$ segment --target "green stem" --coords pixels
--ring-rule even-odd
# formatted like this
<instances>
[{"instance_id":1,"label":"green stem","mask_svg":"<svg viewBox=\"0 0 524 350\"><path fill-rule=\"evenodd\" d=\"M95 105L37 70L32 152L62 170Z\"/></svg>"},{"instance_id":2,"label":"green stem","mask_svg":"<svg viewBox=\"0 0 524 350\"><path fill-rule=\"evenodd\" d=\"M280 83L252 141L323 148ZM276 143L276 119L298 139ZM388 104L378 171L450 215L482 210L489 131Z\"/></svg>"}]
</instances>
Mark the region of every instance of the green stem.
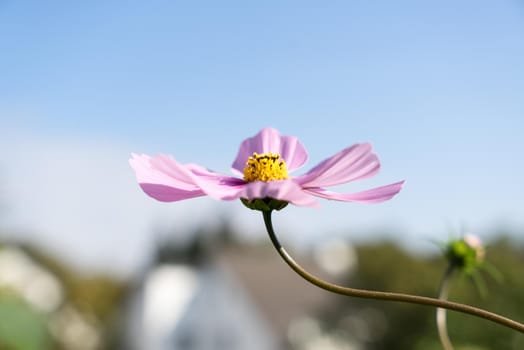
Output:
<instances>
[{"instance_id":1,"label":"green stem","mask_svg":"<svg viewBox=\"0 0 524 350\"><path fill-rule=\"evenodd\" d=\"M436 311L436 320L439 338L444 349L445 350L454 350L454 348L449 337L447 329L446 314L446 309L438 307ZM453 275L455 265L452 262L448 267L440 283L438 299L447 301L449 292L451 276Z\"/></svg>"},{"instance_id":2,"label":"green stem","mask_svg":"<svg viewBox=\"0 0 524 350\"><path fill-rule=\"evenodd\" d=\"M349 296L364 298L403 302L443 308L468 314L483 318L515 330L524 333L524 324L518 322L503 316L481 309L471 306L459 303L427 297L413 295L401 293L373 291L340 286L323 280L311 274L305 270L297 263L294 260L281 245L276 236L273 228L271 216L272 211L263 211L264 220L267 231L274 246L280 255L289 266L298 274L306 280L318 287L334 293Z\"/></svg>"}]
</instances>

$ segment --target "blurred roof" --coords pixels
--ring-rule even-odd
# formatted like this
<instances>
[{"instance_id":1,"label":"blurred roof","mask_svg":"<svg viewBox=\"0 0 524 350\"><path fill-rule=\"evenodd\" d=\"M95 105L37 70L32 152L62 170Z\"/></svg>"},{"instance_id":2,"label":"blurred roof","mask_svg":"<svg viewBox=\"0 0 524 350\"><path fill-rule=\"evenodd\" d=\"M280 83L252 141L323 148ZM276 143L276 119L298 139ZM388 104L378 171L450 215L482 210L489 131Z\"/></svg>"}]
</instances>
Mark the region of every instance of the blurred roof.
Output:
<instances>
[{"instance_id":1,"label":"blurred roof","mask_svg":"<svg viewBox=\"0 0 524 350\"><path fill-rule=\"evenodd\" d=\"M317 312L325 312L331 307L335 307L339 301L341 297L320 289L306 281L290 269L274 249L267 247L241 247L236 246L226 248L218 258L220 263L230 269L245 288L248 294L282 340L286 339L289 325L294 321L304 317L315 317ZM293 254L302 266L310 272L318 276L322 276L320 269L310 258Z\"/></svg>"}]
</instances>

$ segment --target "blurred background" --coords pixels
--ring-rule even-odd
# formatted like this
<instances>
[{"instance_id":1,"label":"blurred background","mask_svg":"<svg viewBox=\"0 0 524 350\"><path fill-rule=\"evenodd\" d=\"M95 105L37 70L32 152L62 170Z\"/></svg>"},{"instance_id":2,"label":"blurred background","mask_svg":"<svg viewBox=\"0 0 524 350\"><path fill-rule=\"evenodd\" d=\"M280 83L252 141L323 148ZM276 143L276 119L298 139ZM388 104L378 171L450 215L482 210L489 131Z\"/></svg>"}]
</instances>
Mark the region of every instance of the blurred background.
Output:
<instances>
[{"instance_id":1,"label":"blurred background","mask_svg":"<svg viewBox=\"0 0 524 350\"><path fill-rule=\"evenodd\" d=\"M377 177L335 188L346 193L407 179L404 190L390 202L374 205L322 201L319 209L289 207L275 215L275 226L283 242L307 267L329 280L357 287L435 295L446 265L438 243L474 231L488 244L487 259L504 277L498 282L484 273L488 294L483 297L467 277L454 279L450 298L484 307L522 321L524 244L523 188L524 114L524 3L520 1L334 1L323 3L308 1L222 2L138 1L45 2L0 0L0 327L0 349L262 349L439 349L432 308L335 297L308 285L288 270L269 246L261 216L237 203L201 198L170 204L156 202L142 193L128 164L130 153L171 154L182 163L193 162L227 174L241 141L268 125L300 138L310 154L305 170L355 142L371 141L383 167ZM451 337L459 349L523 349L524 336L488 322L452 313L448 314Z\"/></svg>"}]
</instances>

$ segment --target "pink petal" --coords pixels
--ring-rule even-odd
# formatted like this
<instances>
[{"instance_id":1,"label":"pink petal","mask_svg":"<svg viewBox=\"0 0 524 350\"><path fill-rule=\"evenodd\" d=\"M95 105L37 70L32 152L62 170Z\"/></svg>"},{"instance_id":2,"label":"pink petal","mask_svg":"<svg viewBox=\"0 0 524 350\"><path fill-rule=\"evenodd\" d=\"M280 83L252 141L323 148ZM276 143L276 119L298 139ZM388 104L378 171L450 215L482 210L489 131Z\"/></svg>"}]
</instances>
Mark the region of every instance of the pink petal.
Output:
<instances>
[{"instance_id":1,"label":"pink petal","mask_svg":"<svg viewBox=\"0 0 524 350\"><path fill-rule=\"evenodd\" d=\"M400 191L405 181L395 183L364 191L353 193L343 194L330 191L320 188L312 188L304 189L304 191L312 195L331 200L335 200L348 202L377 203L385 201L390 199Z\"/></svg>"},{"instance_id":2,"label":"pink petal","mask_svg":"<svg viewBox=\"0 0 524 350\"><path fill-rule=\"evenodd\" d=\"M190 191L186 191L171 187L163 185L148 183L141 183L139 184L143 191L151 197L163 202L171 202L183 200L198 197L206 194L201 190Z\"/></svg>"},{"instance_id":3,"label":"pink petal","mask_svg":"<svg viewBox=\"0 0 524 350\"><path fill-rule=\"evenodd\" d=\"M222 175L211 171L198 165L191 164L187 166L193 177L194 182L208 195L213 198L221 200L231 200L240 198L240 194L247 184L243 180L233 177Z\"/></svg>"},{"instance_id":4,"label":"pink petal","mask_svg":"<svg viewBox=\"0 0 524 350\"><path fill-rule=\"evenodd\" d=\"M286 163L288 171L291 172L301 167L307 161L307 153L301 142L295 136L281 136L277 130L272 128L264 128L256 135L243 141L240 146L238 153L235 160L232 165L233 172L243 176L243 170L248 159L255 152L260 154L269 152L274 153L279 153Z\"/></svg>"},{"instance_id":5,"label":"pink petal","mask_svg":"<svg viewBox=\"0 0 524 350\"><path fill-rule=\"evenodd\" d=\"M132 167L135 171L137 179L139 183L154 183L190 191L198 189L198 188L193 182L189 172L179 165L175 160L168 156L162 155L152 157L145 155L139 155L133 154L133 158L129 162Z\"/></svg>"},{"instance_id":6,"label":"pink petal","mask_svg":"<svg viewBox=\"0 0 524 350\"><path fill-rule=\"evenodd\" d=\"M190 176L186 172L173 169L173 167L170 163L170 158L166 156L160 156L153 158L146 155L139 155L133 154L129 162L131 166L134 170L138 181L142 189L150 196L160 201L175 201L192 198L204 195L204 192L199 189L192 181Z\"/></svg>"},{"instance_id":7,"label":"pink petal","mask_svg":"<svg viewBox=\"0 0 524 350\"><path fill-rule=\"evenodd\" d=\"M233 199L238 198L237 193L241 191L244 185L244 181L233 177L221 175L210 171L200 166L193 164L182 165L171 157L165 155L161 155L154 157L133 155L130 163L136 173L138 182L142 188L147 194L156 199L162 201L176 201L201 196L206 194L217 199Z\"/></svg>"},{"instance_id":8,"label":"pink petal","mask_svg":"<svg viewBox=\"0 0 524 350\"><path fill-rule=\"evenodd\" d=\"M268 198L267 197L290 202L291 203L298 206L306 206L315 207L319 205L311 196L303 191L297 184L290 180L285 180L281 181L273 181L267 182L257 181L249 183L245 186L244 190L240 193L239 197L249 199L247 200L258 199Z\"/></svg>"},{"instance_id":9,"label":"pink petal","mask_svg":"<svg viewBox=\"0 0 524 350\"><path fill-rule=\"evenodd\" d=\"M245 198L249 200L268 197L286 201L299 206L317 206L316 202L310 195L303 192L299 185L290 180L265 182L259 181L248 183L240 179L221 175L210 171L197 165L187 165L188 168L194 176L194 181L205 193L214 198L222 200L232 200L241 198Z\"/></svg>"},{"instance_id":10,"label":"pink petal","mask_svg":"<svg viewBox=\"0 0 524 350\"><path fill-rule=\"evenodd\" d=\"M368 142L363 144L356 144L341 151L331 157L324 160L305 174L294 179L297 183L301 184L304 188L326 187L345 183L370 177L376 174L380 168L380 163L377 156L371 152L371 146Z\"/></svg>"}]
</instances>

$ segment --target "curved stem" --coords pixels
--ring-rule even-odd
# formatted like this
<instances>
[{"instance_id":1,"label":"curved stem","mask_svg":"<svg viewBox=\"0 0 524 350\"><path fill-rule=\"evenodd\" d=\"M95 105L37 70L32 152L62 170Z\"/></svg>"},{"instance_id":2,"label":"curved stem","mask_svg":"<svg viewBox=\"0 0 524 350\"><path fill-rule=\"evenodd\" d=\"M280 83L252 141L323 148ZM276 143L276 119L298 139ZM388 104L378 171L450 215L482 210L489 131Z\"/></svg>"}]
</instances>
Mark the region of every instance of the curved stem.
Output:
<instances>
[{"instance_id":1,"label":"curved stem","mask_svg":"<svg viewBox=\"0 0 524 350\"><path fill-rule=\"evenodd\" d=\"M311 274L305 270L297 263L294 260L281 245L276 236L273 228L271 216L271 211L263 211L264 220L267 231L274 246L280 255L289 266L298 274L306 280L318 287L334 293L349 296L364 298L403 302L443 308L468 314L483 318L524 333L524 324L518 322L508 318L488 311L464 304L420 296L401 293L373 291L340 286L323 280Z\"/></svg>"},{"instance_id":2,"label":"curved stem","mask_svg":"<svg viewBox=\"0 0 524 350\"><path fill-rule=\"evenodd\" d=\"M436 313L436 320L439 338L444 349L445 350L455 350L450 340L447 329L446 314L447 309L441 308L437 308ZM438 299L447 301L449 292L450 284L450 280L453 273L455 265L452 262L448 267L440 283Z\"/></svg>"}]
</instances>

